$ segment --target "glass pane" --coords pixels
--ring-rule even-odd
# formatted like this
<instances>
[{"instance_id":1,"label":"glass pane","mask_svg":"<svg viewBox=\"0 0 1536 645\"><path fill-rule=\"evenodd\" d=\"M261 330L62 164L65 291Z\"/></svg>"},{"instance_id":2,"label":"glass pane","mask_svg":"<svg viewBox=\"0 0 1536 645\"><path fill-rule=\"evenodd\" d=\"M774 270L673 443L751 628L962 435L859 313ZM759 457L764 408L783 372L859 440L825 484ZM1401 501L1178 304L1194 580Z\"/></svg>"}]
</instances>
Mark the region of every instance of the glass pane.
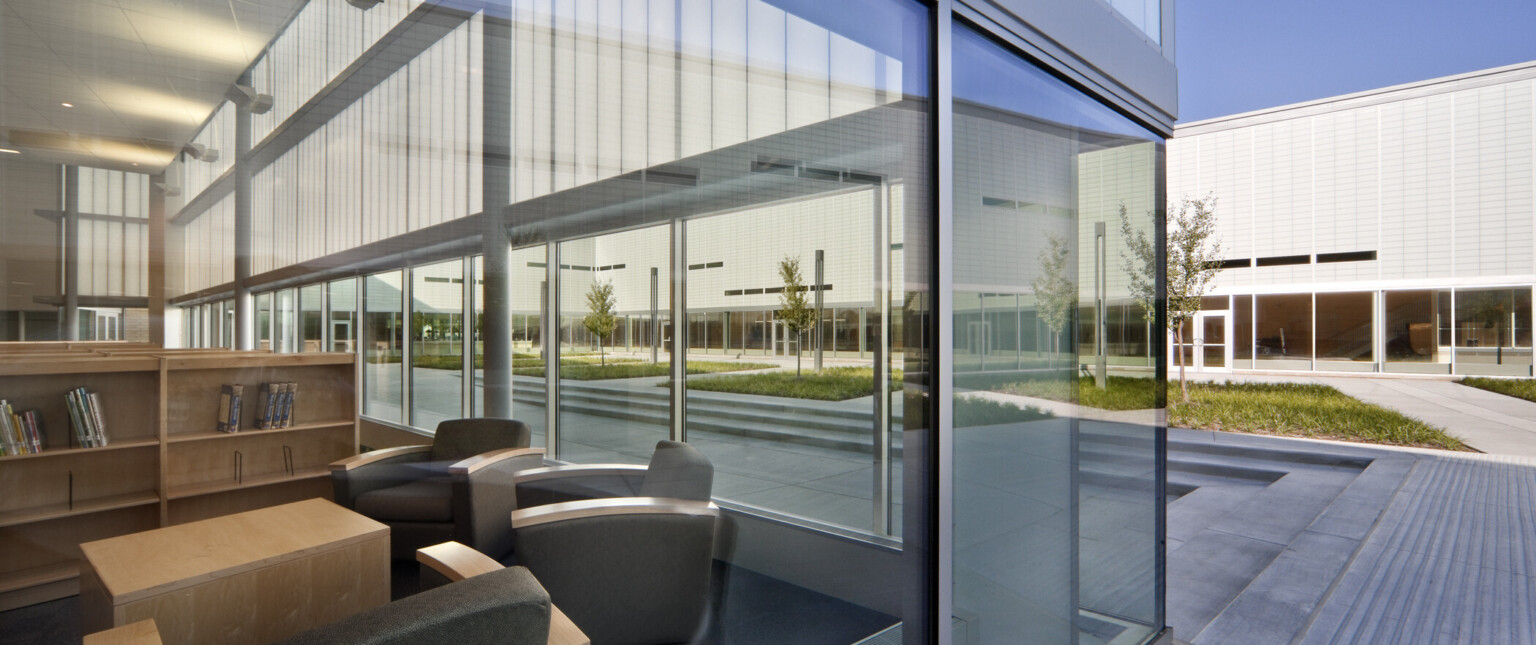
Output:
<instances>
[{"instance_id":1,"label":"glass pane","mask_svg":"<svg viewBox=\"0 0 1536 645\"><path fill-rule=\"evenodd\" d=\"M1531 287L1473 290L1455 290L1455 361L1457 374L1530 375L1532 362L1531 345Z\"/></svg>"},{"instance_id":2,"label":"glass pane","mask_svg":"<svg viewBox=\"0 0 1536 645\"><path fill-rule=\"evenodd\" d=\"M1251 368L1253 355L1253 297L1249 295L1233 296L1233 336L1232 343L1233 347L1234 367L1245 368Z\"/></svg>"},{"instance_id":3,"label":"glass pane","mask_svg":"<svg viewBox=\"0 0 1536 645\"><path fill-rule=\"evenodd\" d=\"M1368 364L1374 362L1373 333L1373 293L1361 292L1357 293L1320 293L1316 295L1317 309L1317 356L1319 360L1346 361ZM1327 369L1338 369L1343 366L1332 366Z\"/></svg>"},{"instance_id":4,"label":"glass pane","mask_svg":"<svg viewBox=\"0 0 1536 645\"><path fill-rule=\"evenodd\" d=\"M1310 369L1312 354L1312 294L1307 294L1255 295L1256 323L1255 367L1262 369Z\"/></svg>"},{"instance_id":5,"label":"glass pane","mask_svg":"<svg viewBox=\"0 0 1536 645\"><path fill-rule=\"evenodd\" d=\"M340 352L356 352L356 342L358 331L358 321L357 279L351 278L332 282L328 286L327 300L328 312L327 322L330 341L329 351Z\"/></svg>"},{"instance_id":6,"label":"glass pane","mask_svg":"<svg viewBox=\"0 0 1536 645\"><path fill-rule=\"evenodd\" d=\"M1440 344L1438 331L1439 302L1440 292L1428 290L1415 291L1388 291L1383 293L1385 314L1383 329L1386 367L1387 371L1400 371L1448 373L1451 359L1451 348Z\"/></svg>"},{"instance_id":7,"label":"glass pane","mask_svg":"<svg viewBox=\"0 0 1536 645\"><path fill-rule=\"evenodd\" d=\"M411 352L411 404L410 425L426 430L434 430L440 421L464 417L462 363L464 354L463 323L463 260L455 260L438 264L412 268L411 273L412 282L410 322Z\"/></svg>"},{"instance_id":8,"label":"glass pane","mask_svg":"<svg viewBox=\"0 0 1536 645\"><path fill-rule=\"evenodd\" d=\"M533 433L532 446L547 446L546 380L543 359L544 344L542 330L546 301L546 247L541 245L512 250L510 259L512 300L510 319L513 357L513 417L529 425ZM480 358L484 350L477 349L475 405L477 412L483 404L482 367ZM483 258L476 257L477 277L483 269ZM483 317L477 321L477 333L483 334ZM477 298L477 310L484 301ZM477 311L477 316L483 316L483 312Z\"/></svg>"},{"instance_id":9,"label":"glass pane","mask_svg":"<svg viewBox=\"0 0 1536 645\"><path fill-rule=\"evenodd\" d=\"M383 420L398 423L402 423L402 360L405 331L402 302L402 271L392 271L369 276L365 280L362 345L364 350L364 377L363 414Z\"/></svg>"},{"instance_id":10,"label":"glass pane","mask_svg":"<svg viewBox=\"0 0 1536 645\"><path fill-rule=\"evenodd\" d=\"M307 286L300 289L300 322L301 344L300 351L307 352L314 352L321 351L324 343L324 326L323 322L324 290L323 285L316 284Z\"/></svg>"},{"instance_id":11,"label":"glass pane","mask_svg":"<svg viewBox=\"0 0 1536 645\"><path fill-rule=\"evenodd\" d=\"M267 350L274 349L272 342L273 318L272 314L273 294L269 292L256 295L256 337L258 349ZM215 331L216 336L222 337L224 324L224 313L221 305L217 317Z\"/></svg>"},{"instance_id":12,"label":"glass pane","mask_svg":"<svg viewBox=\"0 0 1536 645\"><path fill-rule=\"evenodd\" d=\"M280 352L296 352L297 341L296 316L296 293L291 288L275 292L274 328L275 332L274 348Z\"/></svg>"},{"instance_id":13,"label":"glass pane","mask_svg":"<svg viewBox=\"0 0 1536 645\"><path fill-rule=\"evenodd\" d=\"M975 643L1012 643L1024 638L1037 643L1136 642L1149 638L1162 621L1157 571L1160 555L1157 453L1159 384L1146 359L1164 350L1126 343L1118 325L1147 327L1144 316L1129 324L1115 317L1156 307L1151 291L1138 291L1137 284L1154 284L1155 259L1137 260L1137 240L1155 241L1162 210L1157 202L1162 140L984 37L960 26L955 34L954 370L954 608ZM1038 407L1041 399L1117 409L1115 422L1073 417L1074 406ZM1030 354L1007 356L1014 345Z\"/></svg>"},{"instance_id":14,"label":"glass pane","mask_svg":"<svg viewBox=\"0 0 1536 645\"><path fill-rule=\"evenodd\" d=\"M1203 356L1203 366L1207 368L1227 368L1226 360L1227 340L1225 336L1226 324L1225 316L1203 316Z\"/></svg>"},{"instance_id":15,"label":"glass pane","mask_svg":"<svg viewBox=\"0 0 1536 645\"><path fill-rule=\"evenodd\" d=\"M560 359L559 458L579 462L648 464L657 442L670 437L667 384L671 358L671 327L666 324L671 306L670 281L670 226L658 226L562 242L559 246L559 301L560 323L558 345ZM649 315L654 311L661 323L654 363L650 353L619 350L613 340L622 314ZM544 367L536 359L518 373L544 375Z\"/></svg>"}]
</instances>

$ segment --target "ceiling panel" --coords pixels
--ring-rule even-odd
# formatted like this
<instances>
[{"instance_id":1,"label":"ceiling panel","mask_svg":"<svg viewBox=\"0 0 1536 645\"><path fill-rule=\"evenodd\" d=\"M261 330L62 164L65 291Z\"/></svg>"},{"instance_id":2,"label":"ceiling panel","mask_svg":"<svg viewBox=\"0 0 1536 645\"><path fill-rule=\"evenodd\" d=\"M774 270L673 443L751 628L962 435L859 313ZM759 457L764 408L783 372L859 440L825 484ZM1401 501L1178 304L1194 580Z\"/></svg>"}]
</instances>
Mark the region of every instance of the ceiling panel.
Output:
<instances>
[{"instance_id":1,"label":"ceiling panel","mask_svg":"<svg viewBox=\"0 0 1536 645\"><path fill-rule=\"evenodd\" d=\"M23 156L38 161L114 167L153 172L169 162L168 152L190 139L240 73L251 63L303 0L0 0L0 131L8 135L12 129L26 131L20 139L39 142L38 149L23 149ZM61 107L66 100L76 107Z\"/></svg>"}]
</instances>

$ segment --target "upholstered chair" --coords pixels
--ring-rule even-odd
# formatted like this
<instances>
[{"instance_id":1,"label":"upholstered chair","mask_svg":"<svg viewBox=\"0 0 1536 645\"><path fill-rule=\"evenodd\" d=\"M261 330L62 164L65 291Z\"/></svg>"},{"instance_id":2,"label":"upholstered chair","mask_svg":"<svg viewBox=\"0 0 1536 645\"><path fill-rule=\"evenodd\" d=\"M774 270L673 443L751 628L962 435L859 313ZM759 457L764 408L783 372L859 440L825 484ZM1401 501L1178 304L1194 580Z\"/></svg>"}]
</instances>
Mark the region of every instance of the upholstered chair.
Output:
<instances>
[{"instance_id":1,"label":"upholstered chair","mask_svg":"<svg viewBox=\"0 0 1536 645\"><path fill-rule=\"evenodd\" d=\"M550 466L520 471L515 477L520 509L547 504L596 498L644 496L708 502L711 498L714 471L711 463L700 451L686 443L663 440L658 442L648 466L617 464L593 464Z\"/></svg>"},{"instance_id":2,"label":"upholstered chair","mask_svg":"<svg viewBox=\"0 0 1536 645\"><path fill-rule=\"evenodd\" d=\"M517 506L514 477L518 471L542 466L543 449L529 448L531 434L527 425L514 420L481 418L449 420L439 424L433 444L383 449L331 463L335 502L391 526L391 555L397 559L409 559L419 547L455 540L498 560L506 559L512 548L506 519Z\"/></svg>"}]
</instances>

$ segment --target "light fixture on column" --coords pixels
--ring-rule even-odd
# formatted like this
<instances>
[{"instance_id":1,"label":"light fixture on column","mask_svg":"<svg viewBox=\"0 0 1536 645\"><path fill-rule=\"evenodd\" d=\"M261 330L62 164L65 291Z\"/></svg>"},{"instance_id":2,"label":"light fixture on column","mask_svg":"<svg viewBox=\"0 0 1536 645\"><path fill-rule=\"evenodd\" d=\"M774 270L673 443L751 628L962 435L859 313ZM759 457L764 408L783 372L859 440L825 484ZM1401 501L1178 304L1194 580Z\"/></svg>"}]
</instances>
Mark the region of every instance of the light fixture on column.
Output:
<instances>
[{"instance_id":1,"label":"light fixture on column","mask_svg":"<svg viewBox=\"0 0 1536 645\"><path fill-rule=\"evenodd\" d=\"M352 5L352 6L362 10L368 10L381 3L383 0L346 0L348 4Z\"/></svg>"},{"instance_id":2,"label":"light fixture on column","mask_svg":"<svg viewBox=\"0 0 1536 645\"><path fill-rule=\"evenodd\" d=\"M153 186L164 194L164 196L171 197L181 196L181 188L178 186L172 185L165 182L153 182Z\"/></svg>"},{"instance_id":3,"label":"light fixture on column","mask_svg":"<svg viewBox=\"0 0 1536 645\"><path fill-rule=\"evenodd\" d=\"M211 163L216 162L221 155L217 149L208 148L202 144L194 142L190 142L183 145L182 150L185 154L193 159Z\"/></svg>"},{"instance_id":4,"label":"light fixture on column","mask_svg":"<svg viewBox=\"0 0 1536 645\"><path fill-rule=\"evenodd\" d=\"M273 105L273 97L269 94L257 92L254 87L235 83L226 94L226 98L238 105L249 109L252 114L263 114L270 110Z\"/></svg>"}]
</instances>

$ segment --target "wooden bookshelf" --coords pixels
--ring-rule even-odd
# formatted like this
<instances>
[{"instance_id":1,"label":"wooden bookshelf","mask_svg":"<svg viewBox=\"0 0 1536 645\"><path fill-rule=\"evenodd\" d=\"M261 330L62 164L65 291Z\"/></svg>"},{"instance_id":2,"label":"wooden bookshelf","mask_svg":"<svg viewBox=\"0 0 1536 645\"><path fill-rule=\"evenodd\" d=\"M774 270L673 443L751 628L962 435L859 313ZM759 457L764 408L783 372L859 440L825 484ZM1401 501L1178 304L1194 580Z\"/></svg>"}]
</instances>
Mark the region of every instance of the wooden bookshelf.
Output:
<instances>
[{"instance_id":1,"label":"wooden bookshelf","mask_svg":"<svg viewBox=\"0 0 1536 645\"><path fill-rule=\"evenodd\" d=\"M0 398L10 401L18 412L37 408L43 420L45 447L39 454L0 456L0 542L0 611L77 593L79 543L329 494L327 463L357 453L358 433L354 354L278 354L224 350L173 350L119 343L51 343L37 346L0 343ZM109 444L95 449L75 446L63 393L78 386L99 393ZM292 427L255 430L257 389L264 382L298 382ZM219 391L224 384L245 385L240 433L215 432ZM233 453L242 452L243 471L237 481Z\"/></svg>"}]
</instances>

